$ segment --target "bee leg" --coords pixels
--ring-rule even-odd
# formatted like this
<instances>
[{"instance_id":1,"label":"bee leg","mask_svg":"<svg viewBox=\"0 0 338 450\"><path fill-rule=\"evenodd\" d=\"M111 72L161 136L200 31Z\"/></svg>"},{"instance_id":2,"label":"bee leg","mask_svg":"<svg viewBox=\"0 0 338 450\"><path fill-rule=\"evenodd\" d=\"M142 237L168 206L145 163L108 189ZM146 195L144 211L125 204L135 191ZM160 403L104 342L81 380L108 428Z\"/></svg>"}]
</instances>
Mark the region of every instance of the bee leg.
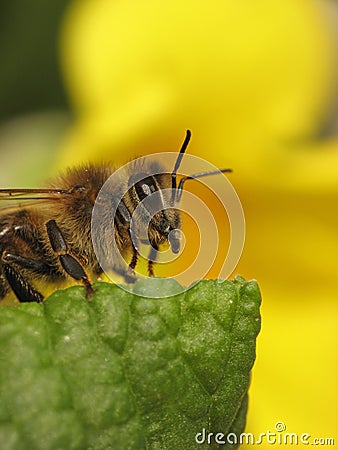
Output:
<instances>
[{"instance_id":1,"label":"bee leg","mask_svg":"<svg viewBox=\"0 0 338 450\"><path fill-rule=\"evenodd\" d=\"M53 268L49 265L42 261L24 257L20 255L9 253L4 252L3 256L3 260L5 263L12 264L14 263L15 265L21 267L19 268L27 269L37 274L42 275L49 275L53 273Z\"/></svg>"},{"instance_id":2,"label":"bee leg","mask_svg":"<svg viewBox=\"0 0 338 450\"><path fill-rule=\"evenodd\" d=\"M129 275L127 271L123 270L119 270L118 268L114 268L114 271L118 274L122 276L127 283L135 283L137 279L135 276L133 276Z\"/></svg>"},{"instance_id":3,"label":"bee leg","mask_svg":"<svg viewBox=\"0 0 338 450\"><path fill-rule=\"evenodd\" d=\"M78 260L73 256L69 253L67 245L61 231L55 221L56 220L51 220L46 223L47 233L52 247L54 251L57 255L59 259L61 265L67 274L76 280L82 281L86 290L87 297L91 297L93 293L93 289L88 277L84 269Z\"/></svg>"},{"instance_id":4,"label":"bee leg","mask_svg":"<svg viewBox=\"0 0 338 450\"><path fill-rule=\"evenodd\" d=\"M151 244L151 247L148 258L148 274L150 277L154 277L154 271L153 266L156 261L156 258L158 250L158 246L154 244Z\"/></svg>"},{"instance_id":5,"label":"bee leg","mask_svg":"<svg viewBox=\"0 0 338 450\"><path fill-rule=\"evenodd\" d=\"M2 275L0 275L0 300L1 300L6 296L9 291L9 288L8 283L6 279L7 278Z\"/></svg>"},{"instance_id":6,"label":"bee leg","mask_svg":"<svg viewBox=\"0 0 338 450\"><path fill-rule=\"evenodd\" d=\"M11 264L4 261L3 266L3 272L10 287L13 291L20 302L43 302L43 297L41 293L33 288L29 283Z\"/></svg>"},{"instance_id":7,"label":"bee leg","mask_svg":"<svg viewBox=\"0 0 338 450\"><path fill-rule=\"evenodd\" d=\"M130 263L128 269L128 271L134 274L134 270L137 264L138 258L138 253L134 246L133 249L133 255Z\"/></svg>"}]
</instances>

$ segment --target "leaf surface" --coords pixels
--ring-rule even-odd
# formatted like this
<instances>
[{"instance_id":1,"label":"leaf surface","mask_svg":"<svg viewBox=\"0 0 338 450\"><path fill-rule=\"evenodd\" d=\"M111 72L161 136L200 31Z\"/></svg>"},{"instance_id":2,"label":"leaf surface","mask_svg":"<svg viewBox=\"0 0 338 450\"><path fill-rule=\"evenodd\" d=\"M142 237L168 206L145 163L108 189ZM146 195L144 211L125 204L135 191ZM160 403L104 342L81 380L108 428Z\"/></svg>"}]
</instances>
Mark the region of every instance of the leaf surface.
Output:
<instances>
[{"instance_id":1,"label":"leaf surface","mask_svg":"<svg viewBox=\"0 0 338 450\"><path fill-rule=\"evenodd\" d=\"M209 448L206 441L201 445L196 442L197 433L212 433L211 442L215 447L214 434L242 433L245 423L250 372L255 358L255 341L260 328L260 295L256 282L237 277L234 281L201 281L184 293L161 299L142 297L128 293L117 286L105 283L96 283L92 301L85 299L83 287L75 287L56 292L42 304L28 303L13 307L0 307L0 449L80 449L89 448L94 450L179 449ZM169 294L175 291L170 280L155 279L156 287ZM149 281L140 281L138 286L146 296ZM228 444L222 448L236 448Z\"/></svg>"}]
</instances>

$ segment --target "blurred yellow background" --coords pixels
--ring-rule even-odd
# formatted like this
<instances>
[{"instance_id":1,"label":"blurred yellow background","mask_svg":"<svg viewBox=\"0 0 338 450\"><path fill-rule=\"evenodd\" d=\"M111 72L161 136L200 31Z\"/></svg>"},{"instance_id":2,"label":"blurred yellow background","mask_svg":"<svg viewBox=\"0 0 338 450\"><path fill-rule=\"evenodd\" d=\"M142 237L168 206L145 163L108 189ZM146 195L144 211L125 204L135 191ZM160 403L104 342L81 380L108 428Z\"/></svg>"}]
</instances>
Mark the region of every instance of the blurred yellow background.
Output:
<instances>
[{"instance_id":1,"label":"blurred yellow background","mask_svg":"<svg viewBox=\"0 0 338 450\"><path fill-rule=\"evenodd\" d=\"M26 182L32 184L61 168L88 160L112 160L122 163L136 155L162 151L178 151L186 128L194 131L189 153L202 157L219 167L232 167L235 172L229 178L237 191L244 209L247 235L244 251L235 272L249 279L257 278L263 294L263 325L257 348L257 360L254 366L246 431L257 434L274 429L275 422L284 421L288 432L309 433L313 437L338 437L336 433L337 409L337 361L338 149L337 31L338 15L337 3L332 1L298 0L256 0L244 3L232 0L190 1L165 3L152 0L141 1L71 1L58 22L61 76L68 96L60 105L53 99L40 115L35 129L49 130L40 124L52 117L47 139L50 153L42 152L45 170L23 177L21 171L10 178L9 183ZM7 173L19 164L10 160L8 149L21 139L28 160L26 137L33 129L19 121L20 139L17 132L7 133L16 116L13 112L0 129L0 152L6 161Z\"/></svg>"}]
</instances>

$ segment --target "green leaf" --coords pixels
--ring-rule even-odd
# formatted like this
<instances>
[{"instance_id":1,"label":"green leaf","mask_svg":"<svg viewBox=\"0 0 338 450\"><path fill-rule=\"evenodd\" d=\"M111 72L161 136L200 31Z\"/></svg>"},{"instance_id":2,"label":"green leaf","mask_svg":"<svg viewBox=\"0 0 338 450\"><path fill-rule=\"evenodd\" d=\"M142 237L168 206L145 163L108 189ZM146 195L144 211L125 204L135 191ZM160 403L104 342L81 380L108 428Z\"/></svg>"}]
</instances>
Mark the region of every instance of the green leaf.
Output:
<instances>
[{"instance_id":1,"label":"green leaf","mask_svg":"<svg viewBox=\"0 0 338 450\"><path fill-rule=\"evenodd\" d=\"M255 340L260 328L260 296L257 284L238 277L233 281L202 281L184 293L161 299L141 297L128 293L117 286L105 283L96 283L94 296L91 301L86 300L83 287L74 287L55 293L42 304L30 303L0 308L0 448L17 450L82 449L193 449L208 448L207 437L215 448L215 433L240 433L244 430L250 373L255 357ZM171 295L175 288L170 280L156 279L156 287ZM137 283L140 290L146 295L146 282ZM198 432L200 441L205 434L204 446L196 442ZM236 445L226 444L222 448L236 448Z\"/></svg>"}]
</instances>

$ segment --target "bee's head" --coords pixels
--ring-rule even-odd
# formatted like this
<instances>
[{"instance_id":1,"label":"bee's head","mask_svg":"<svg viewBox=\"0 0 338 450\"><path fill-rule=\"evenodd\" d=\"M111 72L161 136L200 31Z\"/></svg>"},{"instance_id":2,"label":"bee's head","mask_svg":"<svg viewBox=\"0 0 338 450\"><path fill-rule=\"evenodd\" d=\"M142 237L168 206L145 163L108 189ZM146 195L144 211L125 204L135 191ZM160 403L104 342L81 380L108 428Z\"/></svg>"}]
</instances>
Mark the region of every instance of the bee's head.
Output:
<instances>
[{"instance_id":1,"label":"bee's head","mask_svg":"<svg viewBox=\"0 0 338 450\"><path fill-rule=\"evenodd\" d=\"M183 190L184 184L187 180L201 178L205 176L218 174L222 172L231 172L231 169L220 169L215 171L198 173L182 177L177 187L177 170L178 170L191 137L191 131L187 130L185 138L177 158L172 172L168 173L159 171L152 176L145 172L131 175L129 182L130 188L124 202L133 217L136 232L136 238L141 242L149 242L155 248L168 241L174 254L180 252L180 228L181 224L180 213L175 206L179 204Z\"/></svg>"},{"instance_id":2,"label":"bee's head","mask_svg":"<svg viewBox=\"0 0 338 450\"><path fill-rule=\"evenodd\" d=\"M160 245L168 242L173 252L178 253L180 249L180 233L179 231L181 223L179 210L173 207L171 203L171 173L161 173L154 175L149 175L145 173L139 173L131 176L129 182L132 186L128 193L128 197L131 201L133 205L133 211L134 231L137 230L137 239L142 243L150 242L151 245L156 248Z\"/></svg>"}]
</instances>

